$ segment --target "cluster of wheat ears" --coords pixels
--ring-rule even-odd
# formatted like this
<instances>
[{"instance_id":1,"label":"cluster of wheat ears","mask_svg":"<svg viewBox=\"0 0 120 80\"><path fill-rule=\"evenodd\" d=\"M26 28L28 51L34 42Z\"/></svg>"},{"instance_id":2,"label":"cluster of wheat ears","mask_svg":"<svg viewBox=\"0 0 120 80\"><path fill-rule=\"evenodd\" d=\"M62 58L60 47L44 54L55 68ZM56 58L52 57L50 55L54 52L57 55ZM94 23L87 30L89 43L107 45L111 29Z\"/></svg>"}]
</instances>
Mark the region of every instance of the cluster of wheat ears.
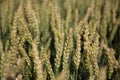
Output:
<instances>
[{"instance_id":1,"label":"cluster of wheat ears","mask_svg":"<svg viewBox=\"0 0 120 80\"><path fill-rule=\"evenodd\" d=\"M120 80L120 0L0 0L0 80Z\"/></svg>"}]
</instances>

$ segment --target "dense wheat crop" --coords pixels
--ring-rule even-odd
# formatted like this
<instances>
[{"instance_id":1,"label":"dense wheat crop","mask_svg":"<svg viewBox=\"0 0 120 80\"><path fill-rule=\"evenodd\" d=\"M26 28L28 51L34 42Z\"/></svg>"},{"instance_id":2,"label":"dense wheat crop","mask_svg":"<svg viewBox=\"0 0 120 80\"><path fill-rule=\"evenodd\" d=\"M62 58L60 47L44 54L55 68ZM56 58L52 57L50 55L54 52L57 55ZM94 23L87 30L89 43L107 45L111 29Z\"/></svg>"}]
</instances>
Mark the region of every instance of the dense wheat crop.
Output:
<instances>
[{"instance_id":1,"label":"dense wheat crop","mask_svg":"<svg viewBox=\"0 0 120 80\"><path fill-rule=\"evenodd\" d=\"M0 0L0 80L120 80L120 0Z\"/></svg>"}]
</instances>

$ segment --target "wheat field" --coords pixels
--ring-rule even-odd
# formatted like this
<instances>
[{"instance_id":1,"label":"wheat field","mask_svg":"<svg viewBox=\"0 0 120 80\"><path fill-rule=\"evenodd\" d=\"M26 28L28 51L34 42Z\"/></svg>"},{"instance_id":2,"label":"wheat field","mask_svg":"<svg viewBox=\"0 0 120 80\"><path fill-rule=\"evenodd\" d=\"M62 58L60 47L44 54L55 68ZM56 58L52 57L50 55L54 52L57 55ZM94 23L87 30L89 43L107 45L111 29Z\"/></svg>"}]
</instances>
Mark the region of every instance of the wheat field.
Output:
<instances>
[{"instance_id":1,"label":"wheat field","mask_svg":"<svg viewBox=\"0 0 120 80\"><path fill-rule=\"evenodd\" d=\"M0 80L120 80L120 0L0 0Z\"/></svg>"}]
</instances>

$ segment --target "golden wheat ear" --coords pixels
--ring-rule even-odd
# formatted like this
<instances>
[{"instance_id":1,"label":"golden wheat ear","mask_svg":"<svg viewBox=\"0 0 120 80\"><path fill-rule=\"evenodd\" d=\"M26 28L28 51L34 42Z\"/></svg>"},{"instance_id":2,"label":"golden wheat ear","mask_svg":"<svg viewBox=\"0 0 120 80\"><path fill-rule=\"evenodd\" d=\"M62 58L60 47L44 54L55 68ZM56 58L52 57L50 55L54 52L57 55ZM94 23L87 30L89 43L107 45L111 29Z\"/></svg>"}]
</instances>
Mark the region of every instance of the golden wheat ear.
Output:
<instances>
[{"instance_id":1,"label":"golden wheat ear","mask_svg":"<svg viewBox=\"0 0 120 80\"><path fill-rule=\"evenodd\" d=\"M120 40L120 0L0 0L0 80L40 80L108 80L106 79L113 80L120 80Z\"/></svg>"}]
</instances>

